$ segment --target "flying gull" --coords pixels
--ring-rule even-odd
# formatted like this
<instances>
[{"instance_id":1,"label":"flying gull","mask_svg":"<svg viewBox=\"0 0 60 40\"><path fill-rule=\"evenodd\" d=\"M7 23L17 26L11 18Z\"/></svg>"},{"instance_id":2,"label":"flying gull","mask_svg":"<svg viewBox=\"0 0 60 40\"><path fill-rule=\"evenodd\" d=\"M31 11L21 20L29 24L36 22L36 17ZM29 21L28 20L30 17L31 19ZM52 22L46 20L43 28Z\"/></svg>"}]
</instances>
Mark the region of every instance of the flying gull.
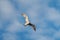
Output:
<instances>
[{"instance_id":1,"label":"flying gull","mask_svg":"<svg viewBox=\"0 0 60 40\"><path fill-rule=\"evenodd\" d=\"M27 26L28 25L32 27L35 32L36 30L36 29L35 25L30 22L27 15L24 13L22 13L22 15L25 19L25 21L26 21L24 25Z\"/></svg>"}]
</instances>

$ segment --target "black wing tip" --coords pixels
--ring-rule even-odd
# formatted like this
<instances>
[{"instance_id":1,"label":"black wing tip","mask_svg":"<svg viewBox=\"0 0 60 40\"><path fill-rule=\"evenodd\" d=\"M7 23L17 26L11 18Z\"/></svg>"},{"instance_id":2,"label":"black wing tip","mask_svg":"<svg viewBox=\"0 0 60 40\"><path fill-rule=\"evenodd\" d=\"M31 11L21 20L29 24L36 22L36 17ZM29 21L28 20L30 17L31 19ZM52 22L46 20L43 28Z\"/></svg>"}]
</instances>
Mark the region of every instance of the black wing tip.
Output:
<instances>
[{"instance_id":1,"label":"black wing tip","mask_svg":"<svg viewBox=\"0 0 60 40\"><path fill-rule=\"evenodd\" d=\"M34 30L35 32L36 30L36 29L35 25L32 24L32 26Z\"/></svg>"},{"instance_id":2,"label":"black wing tip","mask_svg":"<svg viewBox=\"0 0 60 40\"><path fill-rule=\"evenodd\" d=\"M36 28L34 28L34 31L36 31Z\"/></svg>"}]
</instances>

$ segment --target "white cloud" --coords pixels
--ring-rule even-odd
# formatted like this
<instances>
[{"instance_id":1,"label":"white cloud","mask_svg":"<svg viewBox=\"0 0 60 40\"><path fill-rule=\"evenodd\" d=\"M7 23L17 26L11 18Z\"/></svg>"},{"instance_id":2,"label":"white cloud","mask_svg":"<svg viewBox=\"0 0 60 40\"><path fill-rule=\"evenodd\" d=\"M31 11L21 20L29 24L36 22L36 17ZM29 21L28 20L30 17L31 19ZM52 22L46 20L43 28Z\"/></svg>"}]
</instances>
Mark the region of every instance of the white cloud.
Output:
<instances>
[{"instance_id":1,"label":"white cloud","mask_svg":"<svg viewBox=\"0 0 60 40\"><path fill-rule=\"evenodd\" d=\"M47 18L50 20L59 20L60 16L59 12L55 9L53 8L48 8L47 11Z\"/></svg>"},{"instance_id":2,"label":"white cloud","mask_svg":"<svg viewBox=\"0 0 60 40\"><path fill-rule=\"evenodd\" d=\"M21 3L25 6L26 5L31 5L35 4L38 0L17 0L17 2Z\"/></svg>"},{"instance_id":3,"label":"white cloud","mask_svg":"<svg viewBox=\"0 0 60 40\"><path fill-rule=\"evenodd\" d=\"M23 31L24 29L23 25L21 23L20 24L17 17L18 15L17 15L18 14L13 5L10 3L10 1L6 0L5 1L3 0L0 1L0 9L2 13L1 13L2 15L1 16L2 16L1 18L2 18L1 21L10 20L11 21L11 24L8 27L6 27L5 31L8 31L8 32L19 32L19 31ZM2 26L2 23L0 22L1 23L0 26ZM20 18L20 19L22 19ZM16 13L17 13L17 14Z\"/></svg>"},{"instance_id":4,"label":"white cloud","mask_svg":"<svg viewBox=\"0 0 60 40\"><path fill-rule=\"evenodd\" d=\"M60 30L58 31L56 31L54 35L54 38L60 38Z\"/></svg>"},{"instance_id":5,"label":"white cloud","mask_svg":"<svg viewBox=\"0 0 60 40\"><path fill-rule=\"evenodd\" d=\"M37 0L17 0L17 2L21 3L24 7L27 7L28 5L30 5L30 8L27 9L27 11L26 11L28 15L30 16L32 20L31 21L36 24L37 23L38 24L40 22L41 22L40 25L36 32L31 31L33 33L29 34L29 36L31 39L34 39L34 40L54 40L55 39L55 37L60 37L59 32L56 32L56 30L53 29L53 28L50 28L48 29L48 28L44 28L47 27L48 24L46 22L44 22L44 19L50 20L49 21L54 21L56 26L57 25L58 26L58 23L60 25L60 15L59 12L57 10L53 8L50 8L47 5L48 2L45 4L42 5L41 4L38 4L38 1ZM11 20L12 20L12 24L5 29L5 31L7 31L12 33L16 33L16 32L24 31L23 25L21 23L18 22L17 18L16 18L16 15L14 14L15 13L14 7L12 5L9 1L0 1L1 9L2 10L2 16L3 16L3 18L6 18L9 19L12 18ZM3 38L4 40L16 40L17 37L16 36L15 34L5 33L3 34ZM39 9L41 9L40 11L42 10L42 12L45 12L45 17L44 18L40 19L38 17L40 17L41 12L39 14L38 11L39 11ZM53 33L54 34L52 38L46 35L46 36L44 36L45 33L48 33L48 34ZM30 32L29 30L27 29ZM44 8L42 9L42 8ZM43 11L43 10L45 10ZM14 17L13 16L14 15ZM9 18L9 17L11 17ZM12 17L13 17L13 18ZM28 36L28 35L27 36Z\"/></svg>"},{"instance_id":6,"label":"white cloud","mask_svg":"<svg viewBox=\"0 0 60 40\"><path fill-rule=\"evenodd\" d=\"M1 10L1 20L0 20L1 22L0 22L1 24L0 24L0 27L2 30L5 30L5 32L11 32L11 33L21 32L21 31L24 31L24 27L22 26L23 25L18 22L16 11L13 5L10 3L10 1L6 0L4 1L4 0L2 0L0 1L0 10ZM12 35L10 36L10 34L9 33L6 33L6 34L4 33L5 36L3 36L3 38L4 40L16 40L15 37L14 37L15 35ZM5 26L3 27L2 25L3 25L4 22L5 22L5 20L7 21L7 20L10 20L11 23L6 28L4 28ZM5 36L7 36L5 37ZM2 22L3 22L3 23ZM4 29L3 28L4 28ZM7 38L8 37L8 38Z\"/></svg>"},{"instance_id":7,"label":"white cloud","mask_svg":"<svg viewBox=\"0 0 60 40\"><path fill-rule=\"evenodd\" d=\"M6 28L6 31L14 33L15 32L20 32L24 30L23 25L16 20L13 20L11 25Z\"/></svg>"},{"instance_id":8,"label":"white cloud","mask_svg":"<svg viewBox=\"0 0 60 40\"><path fill-rule=\"evenodd\" d=\"M3 33L3 40L17 40L18 36L16 34L7 32L8 33Z\"/></svg>"},{"instance_id":9,"label":"white cloud","mask_svg":"<svg viewBox=\"0 0 60 40\"><path fill-rule=\"evenodd\" d=\"M4 28L2 26L2 22L0 20L0 29Z\"/></svg>"},{"instance_id":10,"label":"white cloud","mask_svg":"<svg viewBox=\"0 0 60 40\"><path fill-rule=\"evenodd\" d=\"M54 34L56 32L56 30L54 30L53 28L49 28L49 29L47 28L45 29L45 27L47 27L48 24L46 22L44 22L45 19L49 20L49 21L54 21L56 23L58 21L59 24L59 21L58 20L60 20L59 16L60 17L59 12L55 9L54 8L50 8L48 7L48 4L47 4L49 1L44 1L43 5L40 4L38 5L37 2L34 2L34 1L29 1L29 0L20 0L19 2L21 2L23 6L24 5L24 8L25 6L28 6L28 3L30 5L30 8L27 9L27 11L26 11L29 16L32 19L31 21L34 22L35 24L39 22L42 22L40 23L41 24L39 29L37 29L37 32L34 33L32 32L32 34L29 35L31 36L31 39L35 39L35 40L54 40L55 38L52 37L52 38L46 36L43 36L44 33L48 33L49 34L49 33L53 33ZM40 19L38 17L40 17L40 15L41 13L38 13L39 9L42 9L40 11L42 10L42 12L46 12L44 13L45 15L44 18ZM32 2L36 4L32 4ZM36 20L34 21L34 20ZM37 22L37 21L39 21ZM42 23L42 24L41 23ZM39 31L38 31L39 30Z\"/></svg>"},{"instance_id":11,"label":"white cloud","mask_svg":"<svg viewBox=\"0 0 60 40\"><path fill-rule=\"evenodd\" d=\"M34 39L34 40L54 40L55 38L54 38L54 34L57 35L55 34L56 33L56 30L54 30L53 28L49 28L49 29L46 28L46 29L45 28L39 28L39 29L38 28L36 32L32 32L31 34L29 34L31 39ZM49 35L52 35L51 37ZM48 35L48 34L50 34ZM53 35L52 34L53 34ZM56 37L56 36L55 36Z\"/></svg>"},{"instance_id":12,"label":"white cloud","mask_svg":"<svg viewBox=\"0 0 60 40\"><path fill-rule=\"evenodd\" d=\"M50 21L53 21L55 26L58 27L59 27L60 23L60 17L59 10L58 12L55 8L51 8L47 7L46 12L46 17L45 18Z\"/></svg>"},{"instance_id":13,"label":"white cloud","mask_svg":"<svg viewBox=\"0 0 60 40\"><path fill-rule=\"evenodd\" d=\"M2 0L1 2L0 0L0 4L1 16L3 20L5 19L9 19L14 17L15 15L14 14L16 13L14 8L12 4L8 1L6 1Z\"/></svg>"}]
</instances>

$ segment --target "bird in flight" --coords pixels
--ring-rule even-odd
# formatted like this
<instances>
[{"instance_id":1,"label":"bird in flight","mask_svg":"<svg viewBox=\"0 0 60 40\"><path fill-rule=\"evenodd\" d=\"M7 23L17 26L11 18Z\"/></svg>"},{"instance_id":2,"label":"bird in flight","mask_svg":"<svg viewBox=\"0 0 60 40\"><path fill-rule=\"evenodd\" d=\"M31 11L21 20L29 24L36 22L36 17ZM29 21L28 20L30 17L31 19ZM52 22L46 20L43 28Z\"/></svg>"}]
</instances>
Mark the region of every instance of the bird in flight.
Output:
<instances>
[{"instance_id":1,"label":"bird in flight","mask_svg":"<svg viewBox=\"0 0 60 40\"><path fill-rule=\"evenodd\" d=\"M36 30L36 29L35 25L30 22L27 15L24 13L22 13L22 15L25 19L25 21L26 21L24 25L27 26L28 25L32 27L35 32Z\"/></svg>"}]
</instances>

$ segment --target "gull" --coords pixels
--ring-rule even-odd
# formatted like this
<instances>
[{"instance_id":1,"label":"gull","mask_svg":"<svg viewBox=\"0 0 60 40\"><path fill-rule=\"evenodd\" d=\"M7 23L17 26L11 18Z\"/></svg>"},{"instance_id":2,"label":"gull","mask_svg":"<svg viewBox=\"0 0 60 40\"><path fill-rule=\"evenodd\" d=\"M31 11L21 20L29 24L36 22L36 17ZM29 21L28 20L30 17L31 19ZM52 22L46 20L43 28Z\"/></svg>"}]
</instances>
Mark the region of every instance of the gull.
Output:
<instances>
[{"instance_id":1,"label":"gull","mask_svg":"<svg viewBox=\"0 0 60 40\"><path fill-rule=\"evenodd\" d=\"M26 21L24 25L27 26L28 25L32 27L35 32L36 30L36 29L35 25L30 22L27 15L24 13L22 13L22 15L25 19L25 21Z\"/></svg>"}]
</instances>

